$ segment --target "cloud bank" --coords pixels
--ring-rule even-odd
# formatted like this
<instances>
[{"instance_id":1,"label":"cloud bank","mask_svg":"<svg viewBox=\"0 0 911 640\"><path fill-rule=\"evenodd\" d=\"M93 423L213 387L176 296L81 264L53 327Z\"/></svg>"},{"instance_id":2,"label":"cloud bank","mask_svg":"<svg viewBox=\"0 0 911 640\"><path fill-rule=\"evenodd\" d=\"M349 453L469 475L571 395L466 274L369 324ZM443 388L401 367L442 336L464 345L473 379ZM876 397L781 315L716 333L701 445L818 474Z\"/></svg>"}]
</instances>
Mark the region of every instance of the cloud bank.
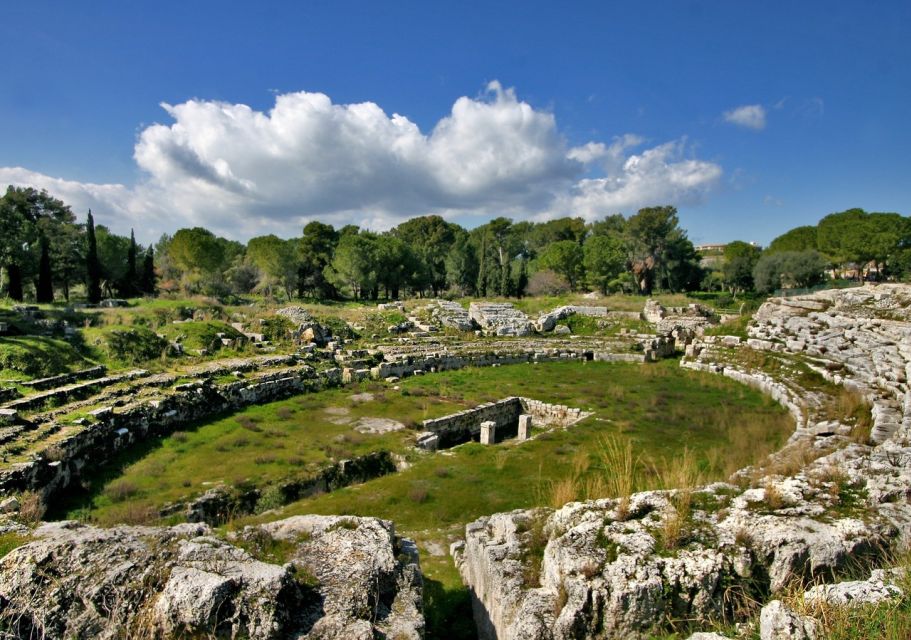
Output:
<instances>
[{"instance_id":1,"label":"cloud bank","mask_svg":"<svg viewBox=\"0 0 911 640\"><path fill-rule=\"evenodd\" d=\"M761 104L740 106L728 111L724 112L723 117L726 122L758 131L764 129L766 125L766 110Z\"/></svg>"},{"instance_id":2,"label":"cloud bank","mask_svg":"<svg viewBox=\"0 0 911 640\"><path fill-rule=\"evenodd\" d=\"M81 183L48 176L19 167L0 168L0 184L29 185L45 189L73 206L77 213L91 207L99 221L121 232L133 226L145 241L184 226L201 225L238 240L266 233L297 235L305 222L313 219L385 229L413 215L436 213L451 217L509 215L519 219L577 215L592 219L653 204L684 204L699 200L715 186L723 171L717 164L688 157L686 139L666 142L633 154L646 141L630 133L607 143L595 141L570 149L552 113L535 109L497 82L491 82L481 96L457 98L450 112L426 134L403 114L388 115L375 103L336 105L325 94L301 92L279 95L269 112L256 111L245 105L202 100L162 106L173 122L148 126L140 133L133 155L145 178L135 185Z\"/></svg>"}]
</instances>

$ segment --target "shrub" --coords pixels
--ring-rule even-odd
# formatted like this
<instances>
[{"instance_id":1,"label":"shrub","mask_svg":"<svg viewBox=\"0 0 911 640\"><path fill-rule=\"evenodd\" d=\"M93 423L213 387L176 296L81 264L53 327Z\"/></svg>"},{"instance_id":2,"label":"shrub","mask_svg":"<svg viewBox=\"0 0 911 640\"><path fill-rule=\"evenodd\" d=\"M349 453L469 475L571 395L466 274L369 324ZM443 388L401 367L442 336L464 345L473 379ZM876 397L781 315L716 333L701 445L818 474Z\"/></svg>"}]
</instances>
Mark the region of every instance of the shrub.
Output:
<instances>
[{"instance_id":1,"label":"shrub","mask_svg":"<svg viewBox=\"0 0 911 640\"><path fill-rule=\"evenodd\" d=\"M41 495L36 492L30 491L26 491L19 495L20 508L19 509L19 518L22 522L31 524L39 522L44 516L46 509Z\"/></svg>"},{"instance_id":2,"label":"shrub","mask_svg":"<svg viewBox=\"0 0 911 640\"><path fill-rule=\"evenodd\" d=\"M533 274L530 279L527 290L528 294L534 296L552 296L565 294L570 292L571 288L569 282L563 277L550 270L542 270Z\"/></svg>"}]
</instances>

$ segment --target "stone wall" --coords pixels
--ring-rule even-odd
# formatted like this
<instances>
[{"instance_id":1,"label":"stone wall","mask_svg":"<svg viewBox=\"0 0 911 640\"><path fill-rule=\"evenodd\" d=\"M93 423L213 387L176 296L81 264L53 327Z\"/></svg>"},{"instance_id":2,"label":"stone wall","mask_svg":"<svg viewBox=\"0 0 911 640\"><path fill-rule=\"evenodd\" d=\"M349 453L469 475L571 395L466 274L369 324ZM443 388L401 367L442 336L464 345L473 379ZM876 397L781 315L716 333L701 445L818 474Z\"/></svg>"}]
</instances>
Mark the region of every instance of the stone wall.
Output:
<instances>
[{"instance_id":1,"label":"stone wall","mask_svg":"<svg viewBox=\"0 0 911 640\"><path fill-rule=\"evenodd\" d=\"M225 384L216 384L207 379L177 386L172 394L161 399L139 402L122 407L105 407L95 413L98 421L55 443L52 451L39 454L30 461L14 464L0 472L0 495L29 490L40 491L47 499L77 482L84 471L105 465L121 452L150 438L162 438L189 423L236 411L245 406L264 403L343 384L342 369L336 368L318 372L305 365L276 371L254 380L241 380ZM562 349L542 350L516 348L511 352L449 353L433 353L416 356L396 356L394 362L384 362L368 371L372 378L402 377L471 366L489 366L533 362L622 359L642 362L643 356L635 354L610 354L583 349L573 350ZM115 378L121 380L140 374L131 372L84 383L91 386ZM359 370L352 380L366 377L365 370ZM212 370L211 375L223 374L224 366ZM287 357L273 357L276 363L286 361ZM242 370L238 363L232 363L233 370ZM22 400L43 396L38 394Z\"/></svg>"},{"instance_id":2,"label":"stone wall","mask_svg":"<svg viewBox=\"0 0 911 640\"><path fill-rule=\"evenodd\" d=\"M427 449L444 449L476 439L481 432L481 425L485 422L495 423L497 441L517 436L519 415L531 415L533 426L568 426L592 414L579 409L557 404L552 404L525 397L510 397L499 401L481 404L474 408L437 418L423 421L422 426L424 433L418 437L418 446Z\"/></svg>"},{"instance_id":3,"label":"stone wall","mask_svg":"<svg viewBox=\"0 0 911 640\"><path fill-rule=\"evenodd\" d=\"M98 378L102 377L106 372L106 368L102 365L71 373L62 374L46 378L23 382L22 385L40 391L71 384L83 380Z\"/></svg>"},{"instance_id":4,"label":"stone wall","mask_svg":"<svg viewBox=\"0 0 911 640\"><path fill-rule=\"evenodd\" d=\"M523 412L521 398L511 397L500 401L481 404L477 407L439 418L426 420L422 424L423 430L436 436L434 449L445 449L472 440L480 434L482 422L493 421L496 425L496 434L498 439L516 435L518 418Z\"/></svg>"}]
</instances>

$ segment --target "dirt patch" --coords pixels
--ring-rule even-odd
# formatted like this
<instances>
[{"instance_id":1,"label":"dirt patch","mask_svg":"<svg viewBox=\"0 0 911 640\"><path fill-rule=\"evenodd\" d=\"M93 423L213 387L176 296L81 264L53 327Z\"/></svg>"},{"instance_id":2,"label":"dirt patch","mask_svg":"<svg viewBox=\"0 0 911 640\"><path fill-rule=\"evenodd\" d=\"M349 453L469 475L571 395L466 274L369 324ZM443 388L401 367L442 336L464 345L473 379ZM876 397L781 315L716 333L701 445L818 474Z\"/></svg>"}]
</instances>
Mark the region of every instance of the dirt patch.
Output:
<instances>
[{"instance_id":1,"label":"dirt patch","mask_svg":"<svg viewBox=\"0 0 911 640\"><path fill-rule=\"evenodd\" d=\"M384 418L362 417L355 423L354 428L357 432L368 434L382 434L400 430L407 428L403 423L393 420Z\"/></svg>"},{"instance_id":2,"label":"dirt patch","mask_svg":"<svg viewBox=\"0 0 911 640\"><path fill-rule=\"evenodd\" d=\"M356 403L373 401L375 397L372 393L366 392L361 393L350 395L350 400Z\"/></svg>"}]
</instances>

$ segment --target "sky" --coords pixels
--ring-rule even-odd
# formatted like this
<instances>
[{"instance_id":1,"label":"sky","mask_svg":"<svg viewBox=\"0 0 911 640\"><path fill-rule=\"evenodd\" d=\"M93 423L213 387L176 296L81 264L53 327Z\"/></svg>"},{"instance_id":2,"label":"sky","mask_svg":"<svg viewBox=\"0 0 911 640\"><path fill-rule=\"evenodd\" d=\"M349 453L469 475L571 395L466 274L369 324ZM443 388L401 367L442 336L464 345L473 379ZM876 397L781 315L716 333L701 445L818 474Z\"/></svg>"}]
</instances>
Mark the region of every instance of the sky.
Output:
<instances>
[{"instance_id":1,"label":"sky","mask_svg":"<svg viewBox=\"0 0 911 640\"><path fill-rule=\"evenodd\" d=\"M633 214L641 207L673 204L695 244L745 240L765 244L785 230L851 207L911 214L911 2L820 2L655 0L651 2L320 2L155 1L148 2L8 0L0 30L0 183L43 187L72 206L80 219L90 207L99 223L148 243L181 227L201 226L237 240L270 233L292 238L312 219L384 230L414 215L437 214L470 228L497 216L539 221L572 214L592 221L614 213Z\"/></svg>"}]
</instances>

